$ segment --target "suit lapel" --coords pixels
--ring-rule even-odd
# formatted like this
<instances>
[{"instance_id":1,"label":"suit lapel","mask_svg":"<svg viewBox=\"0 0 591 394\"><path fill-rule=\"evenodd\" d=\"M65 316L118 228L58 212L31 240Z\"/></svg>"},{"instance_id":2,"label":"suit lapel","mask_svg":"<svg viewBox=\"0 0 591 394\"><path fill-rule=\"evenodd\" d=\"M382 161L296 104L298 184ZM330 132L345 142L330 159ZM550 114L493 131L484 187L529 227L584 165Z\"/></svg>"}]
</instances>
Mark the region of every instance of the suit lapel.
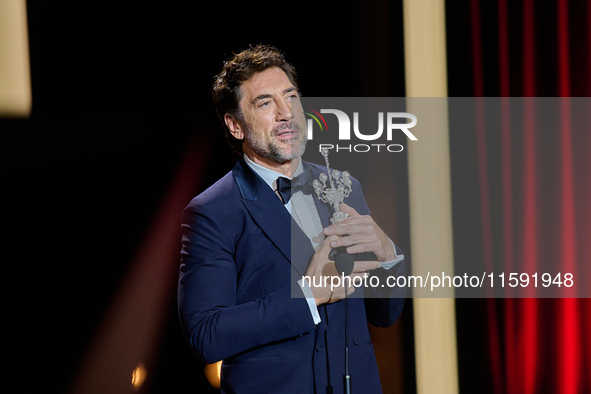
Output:
<instances>
[{"instance_id":1,"label":"suit lapel","mask_svg":"<svg viewBox=\"0 0 591 394\"><path fill-rule=\"evenodd\" d=\"M304 275L308 264L308 257L315 253L309 240L293 219L273 190L247 165L243 158L240 158L233 171L234 177L240 191L244 205L255 222L292 265L299 276ZM292 246L297 252L294 257Z\"/></svg>"},{"instance_id":2,"label":"suit lapel","mask_svg":"<svg viewBox=\"0 0 591 394\"><path fill-rule=\"evenodd\" d=\"M255 222L272 242L288 260L290 260L291 248L291 217L277 196L265 182L245 163L241 156L233 170L233 175L240 191L243 204L248 211Z\"/></svg>"}]
</instances>

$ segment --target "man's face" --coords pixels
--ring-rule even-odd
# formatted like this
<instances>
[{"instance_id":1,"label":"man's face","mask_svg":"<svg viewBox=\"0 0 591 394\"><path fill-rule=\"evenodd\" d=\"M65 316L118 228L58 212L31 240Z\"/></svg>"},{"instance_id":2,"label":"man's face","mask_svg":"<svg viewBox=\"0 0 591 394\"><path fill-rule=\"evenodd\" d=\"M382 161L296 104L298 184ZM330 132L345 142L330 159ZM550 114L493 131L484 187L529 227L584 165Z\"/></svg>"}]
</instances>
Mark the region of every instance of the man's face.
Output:
<instances>
[{"instance_id":1,"label":"man's face","mask_svg":"<svg viewBox=\"0 0 591 394\"><path fill-rule=\"evenodd\" d=\"M305 119L297 90L290 81L286 74L280 68L271 68L256 74L240 86L241 93L240 106L242 115L239 121L244 130L244 140L243 149L249 157L267 162L282 164L299 157L304 153L307 137L305 126Z\"/></svg>"}]
</instances>

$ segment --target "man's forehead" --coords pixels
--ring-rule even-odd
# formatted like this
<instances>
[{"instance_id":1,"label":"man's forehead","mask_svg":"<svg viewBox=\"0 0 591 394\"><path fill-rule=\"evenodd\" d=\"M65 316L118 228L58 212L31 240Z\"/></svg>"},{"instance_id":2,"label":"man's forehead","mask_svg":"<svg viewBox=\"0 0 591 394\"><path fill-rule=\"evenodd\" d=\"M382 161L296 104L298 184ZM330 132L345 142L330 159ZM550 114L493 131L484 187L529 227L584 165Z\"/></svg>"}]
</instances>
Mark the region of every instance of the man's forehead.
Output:
<instances>
[{"instance_id":1,"label":"man's forehead","mask_svg":"<svg viewBox=\"0 0 591 394\"><path fill-rule=\"evenodd\" d=\"M284 91L293 87L293 85L284 71L279 68L273 67L265 70L254 75L249 79L240 85L242 96L245 99L251 100L262 94L270 94Z\"/></svg>"}]
</instances>

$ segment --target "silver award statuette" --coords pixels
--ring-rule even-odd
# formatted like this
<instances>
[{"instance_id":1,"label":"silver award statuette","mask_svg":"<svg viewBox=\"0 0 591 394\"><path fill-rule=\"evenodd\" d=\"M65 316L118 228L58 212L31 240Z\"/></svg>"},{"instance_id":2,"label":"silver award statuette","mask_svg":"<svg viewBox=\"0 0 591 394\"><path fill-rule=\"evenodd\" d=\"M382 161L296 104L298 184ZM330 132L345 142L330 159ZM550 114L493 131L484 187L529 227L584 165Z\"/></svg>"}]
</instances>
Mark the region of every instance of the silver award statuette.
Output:
<instances>
[{"instance_id":1,"label":"silver award statuette","mask_svg":"<svg viewBox=\"0 0 591 394\"><path fill-rule=\"evenodd\" d=\"M342 172L335 170L331 170L329 166L328 153L328 149L322 149L321 152L325 159L326 163L327 173L322 173L319 178L313 181L313 188L319 199L324 203L329 203L333 208L335 212L330 220L331 224L338 222L345 219L350 215L340 210L339 206L352 191L352 183L350 175L347 171ZM344 246L330 251L329 258L334 261L338 255L346 252Z\"/></svg>"},{"instance_id":2,"label":"silver award statuette","mask_svg":"<svg viewBox=\"0 0 591 394\"><path fill-rule=\"evenodd\" d=\"M330 220L332 224L345 219L349 216L347 213L340 211L339 206L352 191L351 187L352 183L350 175L347 171L342 172L342 173L336 170L331 170L329 166L328 153L328 149L322 149L321 152L325 159L328 176L325 172L319 176L319 180L313 180L313 186L314 190L318 196L319 200L325 203L329 203L335 211L331 219ZM327 181L330 183L327 185Z\"/></svg>"}]
</instances>

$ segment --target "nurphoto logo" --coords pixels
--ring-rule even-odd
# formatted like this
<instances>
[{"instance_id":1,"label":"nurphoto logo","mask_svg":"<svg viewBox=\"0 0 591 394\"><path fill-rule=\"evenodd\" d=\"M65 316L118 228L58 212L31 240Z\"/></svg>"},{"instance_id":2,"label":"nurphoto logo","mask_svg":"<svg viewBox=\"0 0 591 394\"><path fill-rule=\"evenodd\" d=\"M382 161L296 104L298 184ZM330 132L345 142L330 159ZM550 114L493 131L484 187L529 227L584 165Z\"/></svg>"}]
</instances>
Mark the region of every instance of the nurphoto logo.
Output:
<instances>
[{"instance_id":1,"label":"nurphoto logo","mask_svg":"<svg viewBox=\"0 0 591 394\"><path fill-rule=\"evenodd\" d=\"M352 131L355 139L363 141L376 141L382 137L385 129L386 141L391 142L394 134L398 132L404 133L409 140L414 141L418 140L410 130L413 127L417 124L417 119L415 115L405 112L377 112L378 122L377 131L360 130L359 121L360 116L358 112L353 112L353 119L352 126L349 115L342 110L334 109L320 109L320 112L310 108L304 108L304 113L307 117L307 126L308 140L313 140L314 130L315 126L320 129L320 132L328 132L329 128L326 119L322 114L331 114L335 116L338 123L338 141L352 141ZM382 151L395 152L402 152L404 148L401 144L383 143L374 143L368 144L366 143L345 145L341 144L336 145L323 143L319 145L319 150L326 149L345 150L351 152L368 152L374 150L378 152Z\"/></svg>"}]
</instances>

